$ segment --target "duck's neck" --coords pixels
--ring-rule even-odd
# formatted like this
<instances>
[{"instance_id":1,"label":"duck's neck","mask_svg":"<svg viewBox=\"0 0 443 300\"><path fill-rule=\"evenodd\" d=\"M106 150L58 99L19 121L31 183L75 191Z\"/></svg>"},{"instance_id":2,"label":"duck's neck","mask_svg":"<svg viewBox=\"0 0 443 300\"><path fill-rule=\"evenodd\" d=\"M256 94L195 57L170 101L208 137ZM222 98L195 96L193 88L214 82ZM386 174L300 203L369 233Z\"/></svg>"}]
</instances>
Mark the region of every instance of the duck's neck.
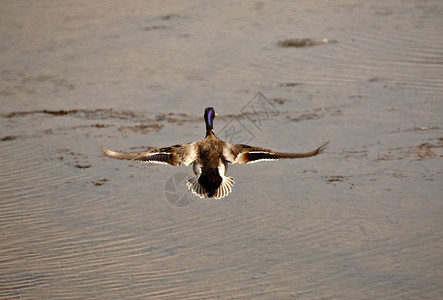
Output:
<instances>
[{"instance_id":1,"label":"duck's neck","mask_svg":"<svg viewBox=\"0 0 443 300\"><path fill-rule=\"evenodd\" d=\"M211 128L207 126L206 129L206 137L207 137L211 135L215 135L215 134L212 128Z\"/></svg>"},{"instance_id":2,"label":"duck's neck","mask_svg":"<svg viewBox=\"0 0 443 300\"><path fill-rule=\"evenodd\" d=\"M213 119L211 118L207 115L205 115L206 131L206 136L208 136L212 134L213 135L214 135L213 126Z\"/></svg>"}]
</instances>

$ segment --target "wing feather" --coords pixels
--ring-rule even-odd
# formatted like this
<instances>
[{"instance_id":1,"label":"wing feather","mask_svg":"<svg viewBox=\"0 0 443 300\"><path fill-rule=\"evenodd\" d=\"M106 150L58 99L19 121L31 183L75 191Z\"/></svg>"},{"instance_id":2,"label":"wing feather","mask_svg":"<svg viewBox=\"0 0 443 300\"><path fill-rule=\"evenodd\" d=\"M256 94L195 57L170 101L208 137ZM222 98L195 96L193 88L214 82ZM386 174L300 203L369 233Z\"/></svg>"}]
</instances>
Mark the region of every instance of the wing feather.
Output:
<instances>
[{"instance_id":1,"label":"wing feather","mask_svg":"<svg viewBox=\"0 0 443 300\"><path fill-rule=\"evenodd\" d=\"M276 152L269 149L240 144L230 144L226 142L224 144L223 151L223 155L226 160L233 164L238 163L238 164L253 163L261 161L271 161L281 159L285 159L302 158L314 156L319 154L323 152L329 143L328 140L321 145L317 148L309 152L301 153L294 153Z\"/></svg>"},{"instance_id":2,"label":"wing feather","mask_svg":"<svg viewBox=\"0 0 443 300\"><path fill-rule=\"evenodd\" d=\"M113 158L123 160L140 161L140 162L160 164L167 164L175 166L179 166L181 162L187 166L196 160L197 156L197 148L193 142L188 144L181 144L168 147L160 148L150 148L149 150L142 152L131 152L125 153L121 152L117 152L110 150L105 147L101 146L99 148L103 155Z\"/></svg>"}]
</instances>

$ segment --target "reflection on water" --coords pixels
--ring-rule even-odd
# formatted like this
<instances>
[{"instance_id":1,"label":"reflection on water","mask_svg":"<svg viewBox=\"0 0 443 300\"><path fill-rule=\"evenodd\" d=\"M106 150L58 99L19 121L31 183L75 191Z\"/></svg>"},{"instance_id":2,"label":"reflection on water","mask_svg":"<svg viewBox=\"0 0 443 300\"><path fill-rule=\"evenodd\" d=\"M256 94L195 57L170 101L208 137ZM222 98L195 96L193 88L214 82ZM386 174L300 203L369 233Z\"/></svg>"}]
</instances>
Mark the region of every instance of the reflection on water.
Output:
<instances>
[{"instance_id":1,"label":"reflection on water","mask_svg":"<svg viewBox=\"0 0 443 300\"><path fill-rule=\"evenodd\" d=\"M0 128L0 299L43 298L311 298L343 299L416 298L434 299L443 297L442 266L442 134L441 114L443 43L441 37L443 6L439 1L392 1L384 4L353 1L280 3L247 1L234 5L187 2L169 6L161 2L87 4L14 1L0 9L0 62ZM331 143L326 153L311 159L230 167L229 173L237 179L232 195L220 201L195 198L169 198L164 195L187 195L179 183L192 173L191 168L156 166L108 160L99 156L97 145L128 151L199 140L204 136L203 108L213 105L219 114L214 129L222 135L232 125L242 129L249 144L285 151L307 151L328 138ZM242 110L259 90L271 101L276 113L258 123ZM312 46L278 47L281 41L311 42Z\"/></svg>"}]
</instances>

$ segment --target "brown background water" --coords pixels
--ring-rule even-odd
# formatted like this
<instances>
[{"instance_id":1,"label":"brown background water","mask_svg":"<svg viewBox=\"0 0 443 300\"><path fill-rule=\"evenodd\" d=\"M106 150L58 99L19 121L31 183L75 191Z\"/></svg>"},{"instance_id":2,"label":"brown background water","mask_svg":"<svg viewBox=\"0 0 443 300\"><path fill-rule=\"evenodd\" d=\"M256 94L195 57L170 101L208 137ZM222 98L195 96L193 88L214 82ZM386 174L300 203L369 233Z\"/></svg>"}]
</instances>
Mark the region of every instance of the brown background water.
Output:
<instances>
[{"instance_id":1,"label":"brown background water","mask_svg":"<svg viewBox=\"0 0 443 300\"><path fill-rule=\"evenodd\" d=\"M435 299L443 297L442 113L443 109L443 3L439 1L263 1L221 2L103 1L91 3L72 1L2 1L0 12L0 299L79 298L191 298L412 299L416 298ZM199 199L181 208L165 198L169 180L178 174L192 174L191 168L143 165L101 158L96 145L127 151L194 141L204 137L203 109L213 105L220 116L215 123L217 133L233 120L240 121L252 144L283 151L307 151L329 138L330 146L323 155L309 159L229 167L229 174L237 180L232 194L221 201ZM264 94L276 110L262 121L253 123L242 113L258 91ZM320 44L308 47L278 47L280 41L307 38ZM176 193L185 193L182 184Z\"/></svg>"}]
</instances>

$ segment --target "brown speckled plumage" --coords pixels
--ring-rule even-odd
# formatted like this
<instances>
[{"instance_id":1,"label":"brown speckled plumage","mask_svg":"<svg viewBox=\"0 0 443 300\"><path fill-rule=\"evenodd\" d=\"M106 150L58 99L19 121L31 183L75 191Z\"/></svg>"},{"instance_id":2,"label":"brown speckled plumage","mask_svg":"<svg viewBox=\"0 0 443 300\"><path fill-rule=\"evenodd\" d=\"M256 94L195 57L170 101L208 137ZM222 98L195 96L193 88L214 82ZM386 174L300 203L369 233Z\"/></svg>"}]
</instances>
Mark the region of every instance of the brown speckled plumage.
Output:
<instances>
[{"instance_id":1,"label":"brown speckled plumage","mask_svg":"<svg viewBox=\"0 0 443 300\"><path fill-rule=\"evenodd\" d=\"M303 158L317 155L323 152L329 141L324 142L321 146L309 152L303 153L291 153L275 152L269 149L240 144L232 144L218 139L213 130L213 120L217 115L212 107L208 107L205 111L204 117L206 125L206 135L204 139L196 142L185 144L179 144L168 147L160 148L151 148L147 151L143 152L122 153L112 151L104 147L100 148L104 155L112 158L137 161L149 163L166 164L177 166L183 163L187 166L192 163L194 172L196 177L189 180L187 184L188 188L195 194L201 198L212 198L221 199L229 194L232 190L234 182L233 178L225 175L228 167L228 163L236 164L242 164L290 158Z\"/></svg>"}]
</instances>

